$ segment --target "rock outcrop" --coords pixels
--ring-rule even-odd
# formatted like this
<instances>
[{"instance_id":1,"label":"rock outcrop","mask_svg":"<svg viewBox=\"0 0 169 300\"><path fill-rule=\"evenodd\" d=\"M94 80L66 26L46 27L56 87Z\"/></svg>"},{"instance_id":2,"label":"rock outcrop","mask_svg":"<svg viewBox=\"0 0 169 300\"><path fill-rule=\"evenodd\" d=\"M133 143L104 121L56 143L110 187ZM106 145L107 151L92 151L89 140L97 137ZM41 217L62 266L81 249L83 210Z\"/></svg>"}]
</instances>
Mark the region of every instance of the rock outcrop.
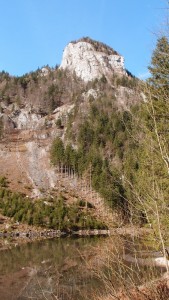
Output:
<instances>
[{"instance_id":1,"label":"rock outcrop","mask_svg":"<svg viewBox=\"0 0 169 300\"><path fill-rule=\"evenodd\" d=\"M71 143L76 149L76 136L83 120L88 118L92 103L100 97L106 97L120 109L127 109L137 101L136 91L130 87L131 78L127 77L119 78L126 73L124 66L124 58L118 54L115 50L104 44L87 38L82 38L81 40L69 43L65 49L60 69L70 69L70 72L63 72L45 67L37 71L18 78L11 77L3 72L0 77L0 145L0 164L1 176L6 176L9 180L11 190L17 190L29 195L39 196L41 190L47 191L63 183L70 190L65 180L60 179L58 173L50 164L50 149L52 142L55 137L59 137L64 141L65 145ZM98 81L87 86L85 83L96 78L101 78L105 76L107 80ZM70 131L71 135L75 137L72 142L68 137ZM120 75L114 77L114 82L111 77L114 73ZM85 82L75 78L74 73ZM83 193L82 198L86 197Z\"/></svg>"},{"instance_id":2,"label":"rock outcrop","mask_svg":"<svg viewBox=\"0 0 169 300\"><path fill-rule=\"evenodd\" d=\"M112 49L102 43L100 48L99 43L89 39L83 39L76 42L72 42L67 45L63 53L62 63L61 61L60 69L67 69L73 73L74 73L84 81L86 82L91 81L97 78L101 78L103 76L111 76L115 73L121 75L125 75L126 73L124 66L124 58ZM98 44L96 48L96 43Z\"/></svg>"}]
</instances>

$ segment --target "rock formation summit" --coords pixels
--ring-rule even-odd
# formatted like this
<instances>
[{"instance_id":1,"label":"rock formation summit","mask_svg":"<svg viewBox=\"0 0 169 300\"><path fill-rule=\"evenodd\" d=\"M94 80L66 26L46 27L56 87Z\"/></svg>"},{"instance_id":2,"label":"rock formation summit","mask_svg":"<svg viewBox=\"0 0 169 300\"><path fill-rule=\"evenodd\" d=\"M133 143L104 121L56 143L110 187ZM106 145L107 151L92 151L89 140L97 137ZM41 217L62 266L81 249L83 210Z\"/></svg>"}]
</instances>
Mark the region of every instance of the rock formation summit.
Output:
<instances>
[{"instance_id":1,"label":"rock formation summit","mask_svg":"<svg viewBox=\"0 0 169 300\"><path fill-rule=\"evenodd\" d=\"M121 75L125 75L126 73L124 65L124 58L120 55L114 50L110 47L102 43L93 40L89 38L83 38L77 41L69 43L66 47L63 53L62 63L61 61L60 69L67 69L71 72L74 73L84 81L86 82L91 81L97 78L101 78L103 75L107 77L107 76L111 76L115 73Z\"/></svg>"}]
</instances>

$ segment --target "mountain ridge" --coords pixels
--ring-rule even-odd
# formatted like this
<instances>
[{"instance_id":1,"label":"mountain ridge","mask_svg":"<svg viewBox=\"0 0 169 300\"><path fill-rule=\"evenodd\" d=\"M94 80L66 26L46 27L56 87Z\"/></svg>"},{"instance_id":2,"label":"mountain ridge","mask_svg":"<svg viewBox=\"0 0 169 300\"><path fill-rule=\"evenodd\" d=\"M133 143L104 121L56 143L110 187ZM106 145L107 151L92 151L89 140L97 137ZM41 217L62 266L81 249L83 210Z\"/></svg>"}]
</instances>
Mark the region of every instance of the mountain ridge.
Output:
<instances>
[{"instance_id":1,"label":"mountain ridge","mask_svg":"<svg viewBox=\"0 0 169 300\"><path fill-rule=\"evenodd\" d=\"M122 162L117 156L122 154L116 154L117 148L114 143L124 145L126 137L122 131L115 139L116 125L123 117L124 111L130 111L130 108L141 101L138 85L138 80L126 74L125 70L123 74L109 70L111 72L100 72L98 76L89 81L85 81L74 73L67 69L57 68L52 69L47 66L34 72L32 72L20 77L11 77L8 73L0 72L0 133L1 137L0 146L0 163L1 175L7 178L9 182L9 188L14 191L19 191L27 196L36 199L49 196L53 189L57 189L56 194L63 193L67 190L68 198L72 199L71 194L77 189L76 199L79 197L92 202L99 216L99 213L97 204L94 198L97 197L101 204L102 209L104 206L104 197L108 191L100 188L89 185L89 167L88 163L91 158L87 158L87 149L95 152L96 142L101 160L100 160L103 165L103 171L111 173L112 166L121 168ZM80 161L84 157L86 161L82 164L82 169L77 172L72 166L65 164L66 154L63 155L63 163L64 167L61 169L51 163L51 152L52 146L58 138L61 142L62 141L65 153L70 151L69 155L77 154L76 166ZM74 179L69 178L68 181L74 188L68 185L66 176L74 176ZM106 168L106 160L110 160L110 166ZM107 206L102 212L102 216L107 213ZM115 151L113 155L111 153L113 143ZM89 46L91 52L95 51L92 45ZM97 112L94 119L92 118L95 110ZM81 176L84 177L80 186ZM122 184L119 181L118 190ZM80 43L87 43L83 39ZM61 174L66 177L61 179ZM101 44L102 50L105 44ZM85 174L79 175L79 171ZM82 140L87 138L86 142Z\"/></svg>"}]
</instances>

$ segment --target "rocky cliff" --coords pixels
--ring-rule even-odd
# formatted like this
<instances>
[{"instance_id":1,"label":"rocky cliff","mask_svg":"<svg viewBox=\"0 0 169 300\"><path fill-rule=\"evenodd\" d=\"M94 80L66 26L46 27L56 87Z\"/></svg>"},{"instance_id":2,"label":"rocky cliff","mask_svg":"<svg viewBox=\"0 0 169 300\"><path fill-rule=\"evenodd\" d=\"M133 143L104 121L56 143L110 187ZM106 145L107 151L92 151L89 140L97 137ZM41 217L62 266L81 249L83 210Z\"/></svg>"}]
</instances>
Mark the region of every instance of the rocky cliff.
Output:
<instances>
[{"instance_id":1,"label":"rocky cliff","mask_svg":"<svg viewBox=\"0 0 169 300\"><path fill-rule=\"evenodd\" d=\"M73 178L67 178L67 173L61 175L51 164L50 159L50 151L53 140L57 137L61 138L65 146L70 144L74 149L78 149L78 138L80 129L87 119L93 110L95 116L94 129L89 128L89 121L85 135L97 129L96 139L99 147L100 143L104 146L101 152L104 156L104 158L111 157L111 163L117 162L117 158L113 157L111 145L114 134L114 123L109 120L111 115L115 116L116 112L128 111L132 105L138 102L139 97L139 93L135 79L127 75L124 66L124 58L111 48L103 44L87 38L68 44L64 51L63 59L59 68L52 69L48 67L25 75L21 77L13 77L4 72L0 72L0 177L4 176L8 179L11 190L19 191L24 193L28 196L39 197L43 195L47 195L54 189L67 192L68 198L73 199L71 195L75 195L79 198L87 199L92 202L101 210L103 202L99 194L94 192L91 188L87 191L86 186L86 182L77 178L73 173ZM120 132L119 137L116 136L116 144L120 143L124 133ZM107 128L107 136L110 137L111 142L105 139L103 128ZM82 132L81 137L85 134ZM100 119L101 114L103 118Z\"/></svg>"},{"instance_id":2,"label":"rocky cliff","mask_svg":"<svg viewBox=\"0 0 169 300\"><path fill-rule=\"evenodd\" d=\"M74 73L84 81L86 82L91 81L97 78L101 78L104 74L104 77L111 76L115 73L119 75L127 75L124 66L124 58L115 51L109 47L103 44L99 43L88 38L86 39L82 39L76 42L72 42L67 45L63 53L62 63L61 61L60 69L67 69L73 73Z\"/></svg>"}]
</instances>

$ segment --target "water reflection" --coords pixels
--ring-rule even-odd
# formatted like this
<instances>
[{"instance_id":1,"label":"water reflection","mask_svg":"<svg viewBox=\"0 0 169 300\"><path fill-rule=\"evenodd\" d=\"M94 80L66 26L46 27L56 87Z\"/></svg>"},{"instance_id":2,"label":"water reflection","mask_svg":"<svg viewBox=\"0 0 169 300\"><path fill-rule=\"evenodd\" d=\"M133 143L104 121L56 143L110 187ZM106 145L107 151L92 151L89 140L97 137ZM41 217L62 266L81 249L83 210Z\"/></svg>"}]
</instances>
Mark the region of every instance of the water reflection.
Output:
<instances>
[{"instance_id":1,"label":"water reflection","mask_svg":"<svg viewBox=\"0 0 169 300\"><path fill-rule=\"evenodd\" d=\"M59 299L84 299L84 292L89 292L94 287L97 280L94 276L92 270L99 264L100 264L98 247L101 247L105 239L91 238L86 239L84 238L78 239L67 238L61 239L40 241L12 248L11 250L1 251L0 268L1 279L0 286L0 294L3 295L3 300L8 299L27 299L31 297L35 299L45 299L45 297L53 299L54 295L57 295ZM19 280L21 284L17 284ZM11 282L11 275L13 279Z\"/></svg>"},{"instance_id":2,"label":"water reflection","mask_svg":"<svg viewBox=\"0 0 169 300\"><path fill-rule=\"evenodd\" d=\"M80 300L89 299L93 293L101 293L109 281L109 289L118 288L124 282L130 284L134 282L138 284L142 283L142 279L146 280L157 275L157 269L144 266L143 268L136 264L131 264L124 261L124 254L131 255L135 255L136 251L141 253L143 249L142 243L116 236L111 238L86 238L74 239L70 238L39 241L20 246L5 251L1 251L0 255L0 295L3 300L43 299L74 300Z\"/></svg>"}]
</instances>

